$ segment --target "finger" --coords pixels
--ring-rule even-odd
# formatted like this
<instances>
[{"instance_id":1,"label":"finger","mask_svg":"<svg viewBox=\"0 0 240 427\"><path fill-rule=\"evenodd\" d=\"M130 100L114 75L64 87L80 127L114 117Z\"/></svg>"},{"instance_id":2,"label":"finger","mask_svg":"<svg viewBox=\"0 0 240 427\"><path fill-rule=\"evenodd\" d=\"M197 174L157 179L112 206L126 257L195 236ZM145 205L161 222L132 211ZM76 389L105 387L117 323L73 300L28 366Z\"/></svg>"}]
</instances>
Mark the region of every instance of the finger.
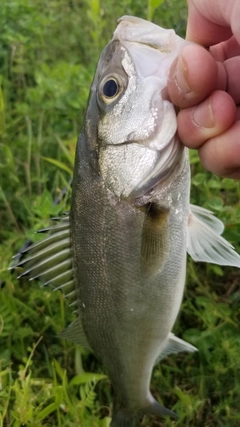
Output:
<instances>
[{"instance_id":1,"label":"finger","mask_svg":"<svg viewBox=\"0 0 240 427\"><path fill-rule=\"evenodd\" d=\"M209 140L199 149L199 153L201 161L204 167L208 170L217 175L231 178L240 179L240 137L239 139L240 131L240 121L238 120L224 133L213 138Z\"/></svg>"},{"instance_id":2,"label":"finger","mask_svg":"<svg viewBox=\"0 0 240 427\"><path fill-rule=\"evenodd\" d=\"M240 76L240 55L239 57L235 57L231 58L224 62L224 66L226 70L227 77L228 77L227 81L228 81L227 87L227 91L232 97L236 104L240 104L240 86L239 82Z\"/></svg>"},{"instance_id":3,"label":"finger","mask_svg":"<svg viewBox=\"0 0 240 427\"><path fill-rule=\"evenodd\" d=\"M173 103L181 108L185 108L200 102L204 99L215 89L218 78L218 66L210 53L200 46L194 45L189 45L184 48L180 56L175 60L170 69L168 83L168 93ZM222 87L219 82L218 88L225 89L224 82Z\"/></svg>"},{"instance_id":4,"label":"finger","mask_svg":"<svg viewBox=\"0 0 240 427\"><path fill-rule=\"evenodd\" d=\"M240 120L240 107L239 106L237 107L236 120Z\"/></svg>"},{"instance_id":5,"label":"finger","mask_svg":"<svg viewBox=\"0 0 240 427\"><path fill-rule=\"evenodd\" d=\"M240 4L239 0L188 0L188 14L187 39L206 46L212 45L228 39L234 34L239 44L240 42L240 28L239 24L240 8Z\"/></svg>"},{"instance_id":6,"label":"finger","mask_svg":"<svg viewBox=\"0 0 240 427\"><path fill-rule=\"evenodd\" d=\"M217 71L217 76L215 84L215 90L226 90L228 81L227 80L227 74L226 69L224 65L224 63L220 62L216 61L218 73Z\"/></svg>"},{"instance_id":7,"label":"finger","mask_svg":"<svg viewBox=\"0 0 240 427\"><path fill-rule=\"evenodd\" d=\"M240 56L240 44L239 44L234 36L232 36L229 40L219 43L216 45L210 47L209 50L212 55L216 61L224 62L224 61L228 59L236 56Z\"/></svg>"},{"instance_id":8,"label":"finger","mask_svg":"<svg viewBox=\"0 0 240 427\"><path fill-rule=\"evenodd\" d=\"M223 22L220 18L220 16L218 20L217 17L218 5L221 4L219 0L217 5L215 0L208 1L204 1L204 0L196 2L193 0L188 0L188 21L187 26L186 39L203 45L208 47L209 46L220 42L228 39L232 36L232 32L230 26L226 27L226 22Z\"/></svg>"},{"instance_id":9,"label":"finger","mask_svg":"<svg viewBox=\"0 0 240 427\"><path fill-rule=\"evenodd\" d=\"M189 148L198 148L208 140L226 131L236 121L236 107L232 98L226 93L222 91L215 91L205 100L197 106L181 110L178 115L178 134L181 141Z\"/></svg>"}]
</instances>

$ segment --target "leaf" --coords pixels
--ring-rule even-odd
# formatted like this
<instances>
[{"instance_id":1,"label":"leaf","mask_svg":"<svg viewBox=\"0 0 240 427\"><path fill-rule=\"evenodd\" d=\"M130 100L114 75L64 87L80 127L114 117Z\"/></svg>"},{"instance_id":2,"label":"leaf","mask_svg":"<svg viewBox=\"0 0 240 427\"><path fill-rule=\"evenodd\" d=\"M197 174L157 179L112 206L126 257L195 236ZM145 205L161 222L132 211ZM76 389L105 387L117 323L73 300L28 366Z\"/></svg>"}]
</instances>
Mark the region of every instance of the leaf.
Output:
<instances>
[{"instance_id":1,"label":"leaf","mask_svg":"<svg viewBox=\"0 0 240 427\"><path fill-rule=\"evenodd\" d=\"M150 21L152 21L154 10L158 7L163 3L163 0L148 0L148 4L147 19Z\"/></svg>"},{"instance_id":2,"label":"leaf","mask_svg":"<svg viewBox=\"0 0 240 427\"><path fill-rule=\"evenodd\" d=\"M163 2L163 0L150 0L150 5L152 9L155 9L160 6Z\"/></svg>"},{"instance_id":3,"label":"leaf","mask_svg":"<svg viewBox=\"0 0 240 427\"><path fill-rule=\"evenodd\" d=\"M110 427L111 419L110 417L105 417L104 419L100 420L100 427Z\"/></svg>"},{"instance_id":4,"label":"leaf","mask_svg":"<svg viewBox=\"0 0 240 427\"><path fill-rule=\"evenodd\" d=\"M193 150L191 149L189 150L190 164L199 164L200 162L199 155L197 150Z\"/></svg>"},{"instance_id":5,"label":"leaf","mask_svg":"<svg viewBox=\"0 0 240 427\"><path fill-rule=\"evenodd\" d=\"M227 190L234 190L236 188L236 184L235 180L227 178L223 178L225 179L222 179L222 188L223 188Z\"/></svg>"},{"instance_id":6,"label":"leaf","mask_svg":"<svg viewBox=\"0 0 240 427\"><path fill-rule=\"evenodd\" d=\"M206 174L204 173L199 173L195 175L192 179L192 183L193 185L198 187L199 186L205 184L206 180Z\"/></svg>"},{"instance_id":7,"label":"leaf","mask_svg":"<svg viewBox=\"0 0 240 427\"><path fill-rule=\"evenodd\" d=\"M213 178L209 180L208 181L208 187L212 189L221 189L222 187L221 180L220 180L216 177Z\"/></svg>"},{"instance_id":8,"label":"leaf","mask_svg":"<svg viewBox=\"0 0 240 427\"><path fill-rule=\"evenodd\" d=\"M75 376L69 383L70 386L74 385L78 385L83 384L90 382L94 382L102 380L107 378L107 376L103 374L99 374L95 373L85 372L85 373Z\"/></svg>"},{"instance_id":9,"label":"leaf","mask_svg":"<svg viewBox=\"0 0 240 427\"><path fill-rule=\"evenodd\" d=\"M222 199L218 197L215 197L211 199L206 201L206 207L210 209L211 210L223 211L223 201Z\"/></svg>"},{"instance_id":10,"label":"leaf","mask_svg":"<svg viewBox=\"0 0 240 427\"><path fill-rule=\"evenodd\" d=\"M64 143L58 135L55 135L55 137L62 151L68 160L71 164L73 167L74 165L74 159L75 149L74 147L74 151L66 147ZM74 144L76 141L76 137L74 137ZM73 140L70 141L70 143L73 144Z\"/></svg>"},{"instance_id":11,"label":"leaf","mask_svg":"<svg viewBox=\"0 0 240 427\"><path fill-rule=\"evenodd\" d=\"M50 414L58 409L59 407L58 403L52 403L46 407L40 412L37 414L36 419L37 420L39 421L44 419L45 418Z\"/></svg>"},{"instance_id":12,"label":"leaf","mask_svg":"<svg viewBox=\"0 0 240 427\"><path fill-rule=\"evenodd\" d=\"M48 162L56 166L60 169L61 169L65 171L71 175L72 175L72 170L70 168L60 161L52 158L47 157L43 157L41 158Z\"/></svg>"},{"instance_id":13,"label":"leaf","mask_svg":"<svg viewBox=\"0 0 240 427\"><path fill-rule=\"evenodd\" d=\"M224 275L223 270L219 265L211 265L211 268L215 274L222 277Z\"/></svg>"},{"instance_id":14,"label":"leaf","mask_svg":"<svg viewBox=\"0 0 240 427\"><path fill-rule=\"evenodd\" d=\"M61 378L62 382L66 376L66 371L63 369L62 368L57 360L55 358L54 362L54 366L58 375Z\"/></svg>"},{"instance_id":15,"label":"leaf","mask_svg":"<svg viewBox=\"0 0 240 427\"><path fill-rule=\"evenodd\" d=\"M92 409L94 408L95 400L96 400L96 396L97 396L93 389L90 389L86 395L84 403L87 408Z\"/></svg>"}]
</instances>

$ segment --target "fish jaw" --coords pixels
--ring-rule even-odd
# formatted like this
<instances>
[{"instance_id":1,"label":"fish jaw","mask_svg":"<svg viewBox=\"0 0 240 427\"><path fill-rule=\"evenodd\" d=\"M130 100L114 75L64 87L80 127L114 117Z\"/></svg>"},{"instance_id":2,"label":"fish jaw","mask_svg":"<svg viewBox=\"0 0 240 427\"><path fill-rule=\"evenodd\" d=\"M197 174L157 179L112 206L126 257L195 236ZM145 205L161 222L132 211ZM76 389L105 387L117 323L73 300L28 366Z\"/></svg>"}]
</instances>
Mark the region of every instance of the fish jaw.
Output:
<instances>
[{"instance_id":1,"label":"fish jaw","mask_svg":"<svg viewBox=\"0 0 240 427\"><path fill-rule=\"evenodd\" d=\"M117 20L118 25L115 31L114 30L113 40L118 39L123 43L127 42L151 46L156 49L168 55L164 58L169 58L169 62L168 66L170 66L173 59L180 53L184 46L192 43L185 40L177 35L173 29L166 29L159 26L153 23L140 18L126 15ZM166 73L164 70L164 74Z\"/></svg>"}]
</instances>

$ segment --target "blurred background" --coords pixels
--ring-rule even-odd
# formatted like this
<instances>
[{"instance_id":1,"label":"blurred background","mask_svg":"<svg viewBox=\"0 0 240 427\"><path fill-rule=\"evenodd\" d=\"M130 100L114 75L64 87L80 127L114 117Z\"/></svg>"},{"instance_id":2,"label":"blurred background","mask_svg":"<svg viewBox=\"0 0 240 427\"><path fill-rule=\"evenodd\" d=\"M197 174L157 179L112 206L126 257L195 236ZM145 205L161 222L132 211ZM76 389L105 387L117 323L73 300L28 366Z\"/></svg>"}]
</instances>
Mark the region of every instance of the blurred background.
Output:
<instances>
[{"instance_id":1,"label":"blurred background","mask_svg":"<svg viewBox=\"0 0 240 427\"><path fill-rule=\"evenodd\" d=\"M58 335L74 317L60 291L53 293L50 288L42 288L36 283L16 279L21 269L13 273L7 271L12 259L27 239L36 240L35 231L49 225L49 218L69 209L71 191L69 183L72 173L77 136L83 123L89 90L100 52L109 40L116 26L116 20L123 15L135 15L152 21L166 28L173 28L181 37L185 35L187 12L186 0L117 1L82 0L1 0L0 7L0 395L0 426L62 426L109 427L111 414L112 390L103 368L92 354L69 342L59 339ZM238 269L224 268L212 265L196 264L189 260L187 282L184 301L174 332L197 347L199 354L170 356L155 367L151 388L154 396L167 407L172 408L180 417L178 421L164 421L145 420L143 425L151 427L170 426L240 426L240 294ZM191 202L212 210L226 225L224 236L240 251L240 187L239 182L214 176L202 169L196 152L191 152L192 184ZM57 197L60 203L53 204Z\"/></svg>"}]
</instances>

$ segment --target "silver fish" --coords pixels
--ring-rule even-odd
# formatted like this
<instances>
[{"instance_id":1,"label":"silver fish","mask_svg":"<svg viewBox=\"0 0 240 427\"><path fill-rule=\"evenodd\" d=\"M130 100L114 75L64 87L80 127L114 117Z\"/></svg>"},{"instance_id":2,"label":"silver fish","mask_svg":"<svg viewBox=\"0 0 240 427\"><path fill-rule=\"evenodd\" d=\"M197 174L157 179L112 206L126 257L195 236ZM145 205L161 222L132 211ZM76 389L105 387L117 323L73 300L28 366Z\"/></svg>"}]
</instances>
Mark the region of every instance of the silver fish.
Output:
<instances>
[{"instance_id":1,"label":"silver fish","mask_svg":"<svg viewBox=\"0 0 240 427\"><path fill-rule=\"evenodd\" d=\"M160 405L152 396L149 389L153 367L157 361L171 353L196 351L195 347L177 337L171 332L181 305L185 281L187 251L194 260L240 267L240 258L231 245L221 237L223 225L210 211L189 204L190 177L188 152L178 139L176 113L167 93L167 78L170 65L187 43L171 30L167 30L139 18L124 16L119 21L112 39L101 54L91 89L84 127L78 140L74 172L71 210L55 225L47 230L49 234L45 239L31 246L26 259L18 264L25 267L24 275L29 275L31 279L39 278L56 289L61 289L69 299L79 317L62 333L63 337L70 339L93 351L107 368L115 392L111 427L137 427L140 418L147 414L158 416L175 416L173 412Z\"/></svg>"}]
</instances>

